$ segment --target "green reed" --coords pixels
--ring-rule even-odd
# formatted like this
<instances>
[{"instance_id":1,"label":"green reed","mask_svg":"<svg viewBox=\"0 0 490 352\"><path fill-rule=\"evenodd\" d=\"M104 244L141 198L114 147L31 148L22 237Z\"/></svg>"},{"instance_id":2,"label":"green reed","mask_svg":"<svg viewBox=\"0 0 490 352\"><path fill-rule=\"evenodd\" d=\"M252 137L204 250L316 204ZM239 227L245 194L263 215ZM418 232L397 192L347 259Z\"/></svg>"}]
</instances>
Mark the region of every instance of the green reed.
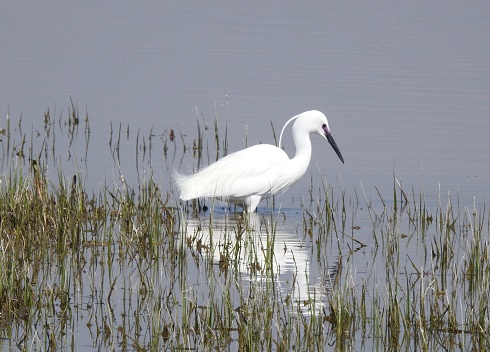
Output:
<instances>
[{"instance_id":1,"label":"green reed","mask_svg":"<svg viewBox=\"0 0 490 352\"><path fill-rule=\"evenodd\" d=\"M1 136L4 154L0 182L0 348L77 350L78 345L89 345L96 350L335 350L356 349L379 350L441 350L462 349L485 350L489 348L490 252L488 237L490 221L486 204L461 205L458 197L440 195L437 206L426 202L426 189L405 189L393 174L393 186L366 189L361 185L364 201L358 200L357 189L331 185L322 176L319 187L311 176L310 202L294 202L302 205L297 233L320 277L316 278L302 268L298 257L293 256L292 263L296 269L290 282L280 282L279 252L291 250L280 240L280 224L289 221L285 212L273 209L266 216L255 214L258 221L233 212L225 213L219 202L207 203L209 210L202 213L202 203L179 204L173 187L155 179L151 161L161 149L165 155L189 151L198 168L227 152L228 132L216 113L213 132L209 134L201 113L197 120L197 139L180 132L180 141L169 126L158 145L151 129L148 133L115 123L110 128L107 153L113 157L116 176L102 181L94 191L86 185L90 179L83 164L69 175L57 150L64 148L74 155L87 158L90 145L90 128L88 114L80 119L77 105L70 99L67 117L48 110L43 116L42 143L33 131L26 132L9 118ZM125 144L134 141L135 164L139 168L137 181L126 180L122 171L127 158L120 158ZM302 275L311 286L303 297L296 292ZM75 150L76 140L82 138L82 151ZM381 193L388 188L389 198Z\"/></svg>"}]
</instances>

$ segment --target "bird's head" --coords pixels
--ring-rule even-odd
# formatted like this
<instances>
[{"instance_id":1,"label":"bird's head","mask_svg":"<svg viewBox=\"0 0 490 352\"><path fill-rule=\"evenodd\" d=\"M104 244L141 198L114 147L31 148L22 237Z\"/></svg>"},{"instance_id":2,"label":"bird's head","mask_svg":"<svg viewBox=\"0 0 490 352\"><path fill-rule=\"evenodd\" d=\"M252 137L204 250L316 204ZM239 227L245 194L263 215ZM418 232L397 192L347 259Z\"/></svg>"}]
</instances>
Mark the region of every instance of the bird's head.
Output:
<instances>
[{"instance_id":1,"label":"bird's head","mask_svg":"<svg viewBox=\"0 0 490 352\"><path fill-rule=\"evenodd\" d=\"M315 110L311 110L300 114L293 117L288 120L284 126L281 132L279 140L279 148L282 148L282 138L284 131L289 123L295 120L293 127L293 138L296 131L299 135L303 135L303 133L316 133L325 138L330 144L342 162L345 163L339 149L332 136L330 130L326 116L322 112Z\"/></svg>"},{"instance_id":2,"label":"bird's head","mask_svg":"<svg viewBox=\"0 0 490 352\"><path fill-rule=\"evenodd\" d=\"M326 117L323 113L319 111L314 110L303 113L310 118L308 119L312 124L312 131L318 134L326 139L334 150L342 162L344 164L344 160L340 151L331 133L329 126L328 121Z\"/></svg>"}]
</instances>

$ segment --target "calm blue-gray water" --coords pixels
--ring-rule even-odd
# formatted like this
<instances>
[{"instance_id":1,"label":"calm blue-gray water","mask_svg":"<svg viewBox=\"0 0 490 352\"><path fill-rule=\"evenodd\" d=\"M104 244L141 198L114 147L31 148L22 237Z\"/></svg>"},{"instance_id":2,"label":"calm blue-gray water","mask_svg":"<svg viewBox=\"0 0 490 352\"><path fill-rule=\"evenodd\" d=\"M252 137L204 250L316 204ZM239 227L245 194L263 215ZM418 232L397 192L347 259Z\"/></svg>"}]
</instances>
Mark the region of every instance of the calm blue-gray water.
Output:
<instances>
[{"instance_id":1,"label":"calm blue-gray water","mask_svg":"<svg viewBox=\"0 0 490 352\"><path fill-rule=\"evenodd\" d=\"M344 189L348 199L367 197L380 205L377 188L382 196L392 200L394 176L407 188L424 189L430 206L436 206L440 195L457 194L463 204L483 203L490 195L490 40L490 1L418 1L336 2L330 1L267 3L254 1L232 4L225 2L206 3L105 1L71 2L10 2L3 5L0 17L0 129L5 127L7 113L15 127L21 116L24 128L32 126L41 133L33 137L35 143L42 143L42 125L47 109L57 119L68 114L72 99L83 118L88 113L91 133L87 155L84 149L86 141L79 137L80 151L77 155L59 153L65 169L82 169L87 183L96 190L104 181L119 182L121 173L129 185L137 185L142 167L151 168L155 180L166 190L172 189L170 174L173 168L186 171L196 167L196 160L188 153L182 157L182 138L189 146L197 135L197 120L208 125L210 148L214 149L214 118L218 119L222 138L226 125L229 153L257 143L274 143L271 121L278 135L286 120L303 111L317 109L327 114L332 133L346 161L343 165L328 144L314 135L312 160L306 176L277 200L293 214L301 207L301 198L308 198L312 179L314 191L320 188L322 177L330 183L336 196ZM135 154L137 139L153 135L151 165L137 165ZM111 128L115 134L121 129L120 165L114 164ZM163 157L163 143L171 128L177 136L168 153L177 157ZM291 155L295 150L288 130L285 136L286 151ZM206 162L215 160L212 151ZM292 221L289 228L296 229L296 222Z\"/></svg>"}]
</instances>

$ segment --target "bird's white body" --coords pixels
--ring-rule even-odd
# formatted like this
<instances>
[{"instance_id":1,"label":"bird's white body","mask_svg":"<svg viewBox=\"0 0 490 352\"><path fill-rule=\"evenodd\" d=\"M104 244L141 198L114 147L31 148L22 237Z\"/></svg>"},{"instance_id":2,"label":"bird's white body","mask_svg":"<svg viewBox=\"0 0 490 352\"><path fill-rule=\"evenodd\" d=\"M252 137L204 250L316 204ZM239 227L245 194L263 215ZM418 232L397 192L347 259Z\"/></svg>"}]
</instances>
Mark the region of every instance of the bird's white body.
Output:
<instances>
[{"instance_id":1,"label":"bird's white body","mask_svg":"<svg viewBox=\"0 0 490 352\"><path fill-rule=\"evenodd\" d=\"M324 114L318 111L309 111L291 118L284 127L283 131L289 122L296 120L292 129L296 152L294 158L290 159L283 150L275 146L267 144L256 145L228 155L194 174L186 175L175 172L174 177L180 192L180 199L187 200L202 197L218 198L228 202L241 205L248 212L254 211L261 199L269 197L274 194L284 192L306 172L311 158L311 144L309 136L312 133L317 133L326 138L326 132L330 133L327 120ZM342 160L340 153L335 145L337 153Z\"/></svg>"}]
</instances>

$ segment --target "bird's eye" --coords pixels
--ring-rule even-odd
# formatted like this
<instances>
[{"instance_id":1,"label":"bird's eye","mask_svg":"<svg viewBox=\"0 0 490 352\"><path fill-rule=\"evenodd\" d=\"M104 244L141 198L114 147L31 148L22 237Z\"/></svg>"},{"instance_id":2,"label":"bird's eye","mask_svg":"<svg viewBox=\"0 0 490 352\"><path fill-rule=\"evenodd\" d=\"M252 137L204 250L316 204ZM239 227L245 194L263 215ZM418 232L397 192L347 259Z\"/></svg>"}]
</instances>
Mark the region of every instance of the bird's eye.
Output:
<instances>
[{"instance_id":1,"label":"bird's eye","mask_svg":"<svg viewBox=\"0 0 490 352\"><path fill-rule=\"evenodd\" d=\"M326 124L323 124L322 126L323 130L326 126Z\"/></svg>"}]
</instances>

